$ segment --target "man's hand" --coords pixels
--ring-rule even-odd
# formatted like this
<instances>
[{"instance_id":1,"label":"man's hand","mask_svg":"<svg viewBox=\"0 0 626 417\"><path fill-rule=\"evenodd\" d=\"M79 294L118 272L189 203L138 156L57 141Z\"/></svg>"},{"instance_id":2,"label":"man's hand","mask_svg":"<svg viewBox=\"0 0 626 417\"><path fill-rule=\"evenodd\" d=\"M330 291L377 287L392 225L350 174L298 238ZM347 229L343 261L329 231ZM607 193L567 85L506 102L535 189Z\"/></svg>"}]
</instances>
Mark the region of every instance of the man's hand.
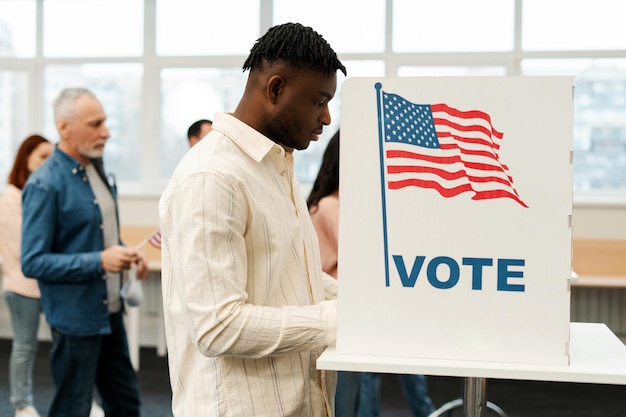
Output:
<instances>
[{"instance_id":1,"label":"man's hand","mask_svg":"<svg viewBox=\"0 0 626 417\"><path fill-rule=\"evenodd\" d=\"M137 252L137 277L140 281L147 277L149 271L148 270L148 260L147 255L141 252Z\"/></svg>"},{"instance_id":2,"label":"man's hand","mask_svg":"<svg viewBox=\"0 0 626 417\"><path fill-rule=\"evenodd\" d=\"M130 268L131 264L139 262L140 257L135 248L116 245L106 249L101 252L101 260L103 269L107 272L120 272L126 269ZM147 265L146 270L147 272Z\"/></svg>"}]
</instances>

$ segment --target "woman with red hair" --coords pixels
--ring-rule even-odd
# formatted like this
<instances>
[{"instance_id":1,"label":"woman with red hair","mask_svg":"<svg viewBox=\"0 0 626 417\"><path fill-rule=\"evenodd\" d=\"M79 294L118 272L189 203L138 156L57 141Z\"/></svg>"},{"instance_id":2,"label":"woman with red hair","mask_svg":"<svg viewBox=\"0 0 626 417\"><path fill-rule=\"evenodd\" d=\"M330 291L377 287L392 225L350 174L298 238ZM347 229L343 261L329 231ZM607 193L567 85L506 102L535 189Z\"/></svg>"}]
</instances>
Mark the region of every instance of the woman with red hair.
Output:
<instances>
[{"instance_id":1,"label":"woman with red hair","mask_svg":"<svg viewBox=\"0 0 626 417\"><path fill-rule=\"evenodd\" d=\"M14 337L13 339L9 365L10 391L10 400L16 409L15 417L38 417L39 415L33 405L32 384L32 375L38 344L37 336L40 314L40 293L36 279L24 277L21 269L20 260L22 214L21 200L22 190L30 174L40 166L53 151L53 144L41 135L31 135L24 140L19 148L9 177L8 184L0 198L0 245L3 257L2 289L9 310Z\"/></svg>"}]
</instances>

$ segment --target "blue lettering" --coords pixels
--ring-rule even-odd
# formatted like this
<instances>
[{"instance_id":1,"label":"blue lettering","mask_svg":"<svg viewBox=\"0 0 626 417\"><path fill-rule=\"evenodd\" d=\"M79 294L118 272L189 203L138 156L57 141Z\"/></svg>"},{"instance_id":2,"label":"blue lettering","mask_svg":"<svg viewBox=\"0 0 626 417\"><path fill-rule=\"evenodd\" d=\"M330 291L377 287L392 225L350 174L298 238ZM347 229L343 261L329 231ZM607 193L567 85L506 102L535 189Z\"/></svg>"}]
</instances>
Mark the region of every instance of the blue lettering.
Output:
<instances>
[{"instance_id":1,"label":"blue lettering","mask_svg":"<svg viewBox=\"0 0 626 417\"><path fill-rule=\"evenodd\" d=\"M447 256L437 256L428 262L426 273L429 284L438 289L450 289L458 284L460 277L460 266L456 260ZM512 283L511 280L516 278L523 279L523 270L512 270L511 268L525 266L525 259L497 259L497 291L524 292L526 286L522 283ZM408 274L403 257L399 255L392 255L395 265L403 287L414 287L425 262L425 256L416 256ZM483 272L486 267L492 267L495 259L489 258L463 257L462 265L471 267L472 290L483 290ZM448 275L443 277L440 268L441 264L448 267Z\"/></svg>"},{"instance_id":2,"label":"blue lettering","mask_svg":"<svg viewBox=\"0 0 626 417\"><path fill-rule=\"evenodd\" d=\"M468 265L472 266L472 290L482 290L482 276L483 266L493 266L493 260L488 258L462 258L462 265Z\"/></svg>"},{"instance_id":3,"label":"blue lettering","mask_svg":"<svg viewBox=\"0 0 626 417\"><path fill-rule=\"evenodd\" d=\"M429 283L435 288L444 289L448 289L454 287L458 282L460 274L458 263L452 258L443 256L439 256L432 259L429 263L427 269L427 275ZM437 274L437 267L442 264L448 265L449 270L449 278L445 281L439 280Z\"/></svg>"},{"instance_id":4,"label":"blue lettering","mask_svg":"<svg viewBox=\"0 0 626 417\"><path fill-rule=\"evenodd\" d=\"M498 259L498 266L497 287L498 291L505 291L524 292L525 288L524 284L509 284L509 278L523 278L523 271L510 271L508 266L524 266L526 262L522 259Z\"/></svg>"},{"instance_id":5,"label":"blue lettering","mask_svg":"<svg viewBox=\"0 0 626 417\"><path fill-rule=\"evenodd\" d=\"M408 276L404 262L402 256L398 255L394 255L392 256L402 283L403 287L414 287L415 284L424 262L425 258L424 256L416 256L411 271L410 276Z\"/></svg>"}]
</instances>

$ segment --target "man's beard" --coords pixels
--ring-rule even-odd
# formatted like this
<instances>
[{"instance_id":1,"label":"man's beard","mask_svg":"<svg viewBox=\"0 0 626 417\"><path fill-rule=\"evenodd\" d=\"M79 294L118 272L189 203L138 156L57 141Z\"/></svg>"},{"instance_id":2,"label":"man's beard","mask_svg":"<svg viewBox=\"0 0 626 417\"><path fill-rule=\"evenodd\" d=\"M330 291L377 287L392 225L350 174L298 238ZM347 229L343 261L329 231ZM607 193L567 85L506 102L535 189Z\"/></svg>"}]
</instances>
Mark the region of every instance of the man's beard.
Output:
<instances>
[{"instance_id":1,"label":"man's beard","mask_svg":"<svg viewBox=\"0 0 626 417\"><path fill-rule=\"evenodd\" d=\"M86 149L81 149L80 151L82 156L83 156L90 159L95 159L100 158L103 156L104 152L104 148L88 148Z\"/></svg>"}]
</instances>

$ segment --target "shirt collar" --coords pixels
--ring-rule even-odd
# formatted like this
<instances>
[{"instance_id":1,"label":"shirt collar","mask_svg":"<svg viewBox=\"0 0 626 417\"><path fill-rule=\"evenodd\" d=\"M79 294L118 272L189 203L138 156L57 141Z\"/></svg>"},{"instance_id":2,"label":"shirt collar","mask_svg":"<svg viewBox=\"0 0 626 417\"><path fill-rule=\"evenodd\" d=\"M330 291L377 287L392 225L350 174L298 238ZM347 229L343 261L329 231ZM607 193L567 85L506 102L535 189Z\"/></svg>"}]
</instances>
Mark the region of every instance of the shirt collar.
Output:
<instances>
[{"instance_id":1,"label":"shirt collar","mask_svg":"<svg viewBox=\"0 0 626 417\"><path fill-rule=\"evenodd\" d=\"M280 153L283 157L286 153L284 148L256 130L238 119L229 113L216 113L212 128L230 137L241 149L253 159L258 162L271 152Z\"/></svg>"},{"instance_id":2,"label":"shirt collar","mask_svg":"<svg viewBox=\"0 0 626 417\"><path fill-rule=\"evenodd\" d=\"M85 171L85 166L69 155L60 149L57 144L54 151L61 163L67 168L74 174L77 174Z\"/></svg>"}]
</instances>

